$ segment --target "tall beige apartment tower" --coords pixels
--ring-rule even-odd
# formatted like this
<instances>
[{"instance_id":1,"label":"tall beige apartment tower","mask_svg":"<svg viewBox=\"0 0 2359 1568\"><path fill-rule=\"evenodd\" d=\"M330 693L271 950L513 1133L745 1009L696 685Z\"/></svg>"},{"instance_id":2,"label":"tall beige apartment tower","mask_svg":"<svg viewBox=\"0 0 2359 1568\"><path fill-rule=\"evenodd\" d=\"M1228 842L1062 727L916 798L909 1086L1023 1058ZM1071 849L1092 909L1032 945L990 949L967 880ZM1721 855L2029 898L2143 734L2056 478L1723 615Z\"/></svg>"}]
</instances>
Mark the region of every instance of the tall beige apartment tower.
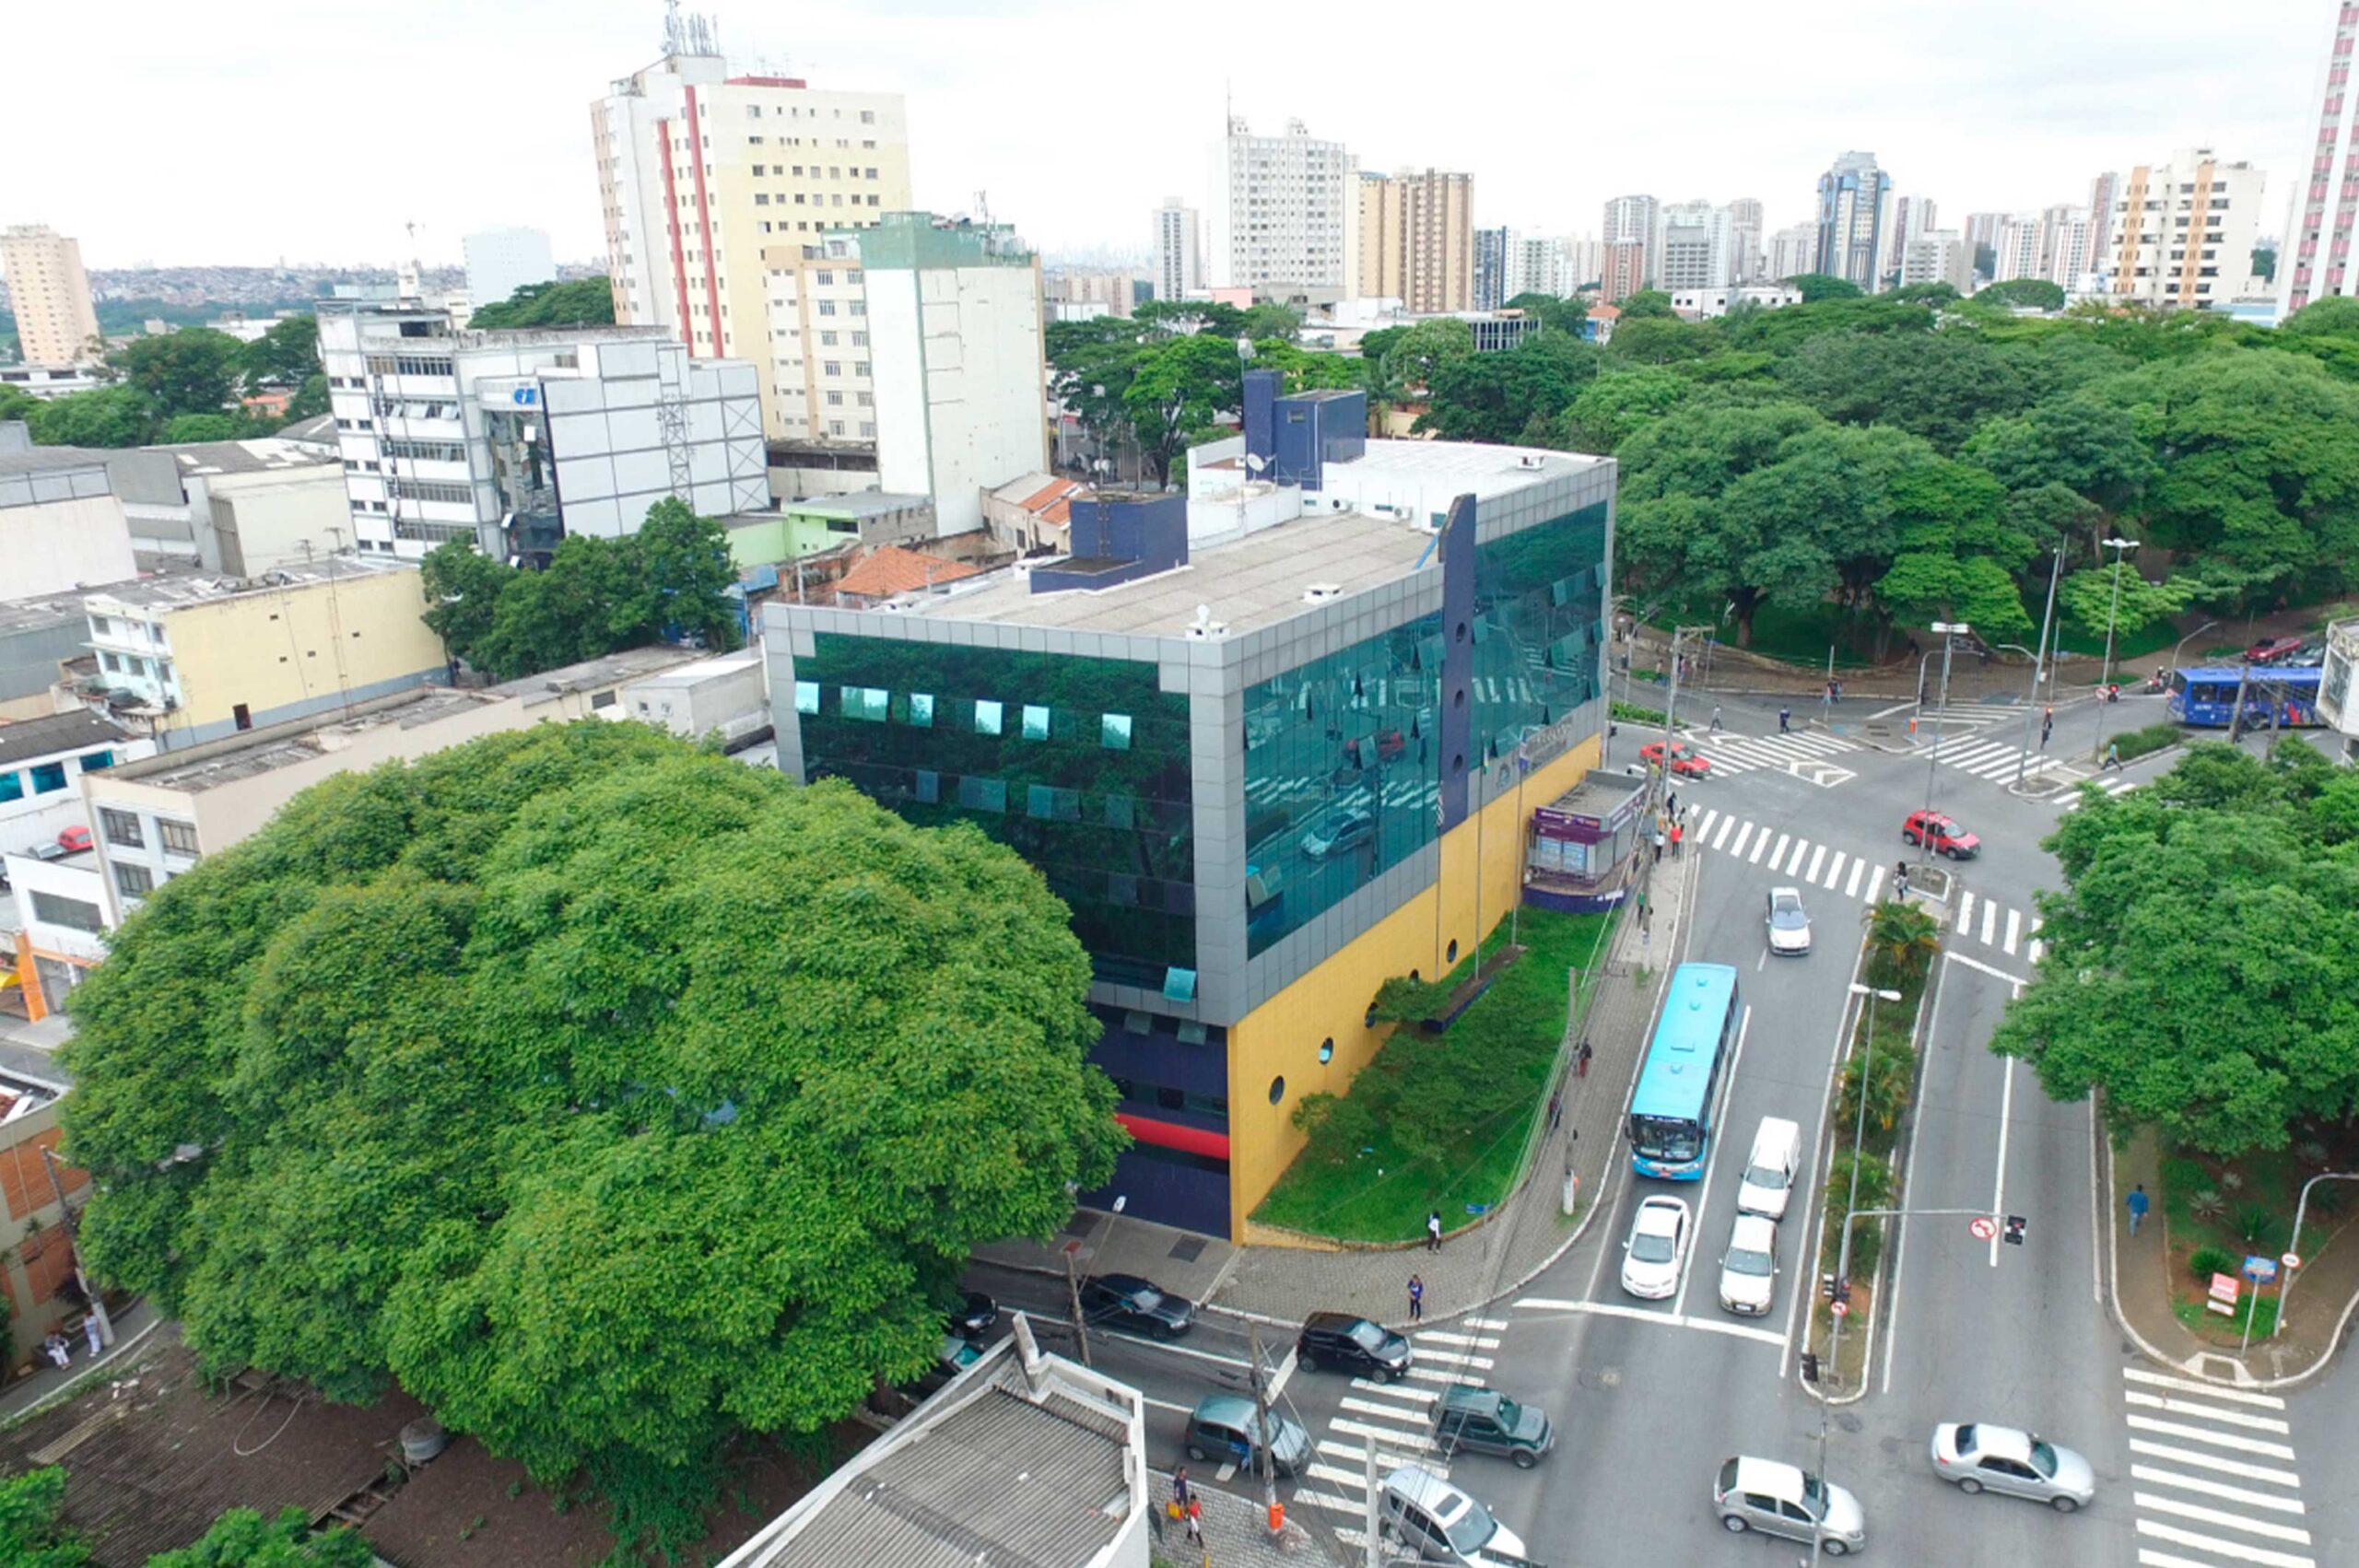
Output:
<instances>
[{"instance_id":1,"label":"tall beige apartment tower","mask_svg":"<svg viewBox=\"0 0 2359 1568\"><path fill-rule=\"evenodd\" d=\"M9 287L22 358L30 366L68 367L93 359L92 344L100 335L90 288L76 240L38 225L11 227L0 231L0 269Z\"/></svg>"},{"instance_id":2,"label":"tall beige apartment tower","mask_svg":"<svg viewBox=\"0 0 2359 1568\"><path fill-rule=\"evenodd\" d=\"M1398 298L1412 314L1465 310L1472 307L1473 266L1472 175L1427 170L1388 176L1362 173L1357 186L1358 295L1364 298Z\"/></svg>"},{"instance_id":3,"label":"tall beige apartment tower","mask_svg":"<svg viewBox=\"0 0 2359 1568\"><path fill-rule=\"evenodd\" d=\"M2250 276L2250 260L2264 197L2266 173L2248 161L2223 162L2208 147L2178 149L2167 164L2139 166L2129 171L2117 194L2111 230L2111 291L2115 298L2160 308L2211 309L2246 291Z\"/></svg>"},{"instance_id":4,"label":"tall beige apartment tower","mask_svg":"<svg viewBox=\"0 0 2359 1568\"><path fill-rule=\"evenodd\" d=\"M818 89L802 78L732 74L704 18L672 14L662 61L614 82L590 107L616 322L662 326L687 344L692 357L739 357L756 365L766 433L771 439L874 442L876 426L860 270L827 254L823 234L874 227L886 213L912 207L906 111L901 95Z\"/></svg>"}]
</instances>

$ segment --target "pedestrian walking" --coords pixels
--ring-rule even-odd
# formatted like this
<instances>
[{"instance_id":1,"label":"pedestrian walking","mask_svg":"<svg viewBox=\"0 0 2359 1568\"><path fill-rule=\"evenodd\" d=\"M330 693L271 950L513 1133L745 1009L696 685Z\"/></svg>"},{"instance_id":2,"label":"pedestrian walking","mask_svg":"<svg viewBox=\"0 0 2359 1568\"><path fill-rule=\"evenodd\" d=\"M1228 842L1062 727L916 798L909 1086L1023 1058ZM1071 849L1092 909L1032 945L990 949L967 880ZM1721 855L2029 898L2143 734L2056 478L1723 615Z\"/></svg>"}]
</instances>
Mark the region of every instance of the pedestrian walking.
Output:
<instances>
[{"instance_id":1,"label":"pedestrian walking","mask_svg":"<svg viewBox=\"0 0 2359 1568\"><path fill-rule=\"evenodd\" d=\"M1422 1305L1425 1291L1425 1284L1420 1276L1413 1273L1408 1281L1409 1307L1410 1319L1414 1322L1422 1321Z\"/></svg>"},{"instance_id":2,"label":"pedestrian walking","mask_svg":"<svg viewBox=\"0 0 2359 1568\"><path fill-rule=\"evenodd\" d=\"M1841 681L1837 680L1831 683L1833 700L1838 704L1843 698L1843 688Z\"/></svg>"},{"instance_id":3,"label":"pedestrian walking","mask_svg":"<svg viewBox=\"0 0 2359 1568\"><path fill-rule=\"evenodd\" d=\"M1665 834L1662 826L1659 825L1655 829L1652 837L1653 857L1654 863L1659 864L1662 857L1665 842Z\"/></svg>"},{"instance_id":4,"label":"pedestrian walking","mask_svg":"<svg viewBox=\"0 0 2359 1568\"><path fill-rule=\"evenodd\" d=\"M1722 732L1722 709L1717 704L1713 708L1708 725L1708 731L1714 733Z\"/></svg>"},{"instance_id":5,"label":"pedestrian walking","mask_svg":"<svg viewBox=\"0 0 2359 1568\"><path fill-rule=\"evenodd\" d=\"M1201 1525L1202 1506L1201 1498L1191 1494L1185 1507L1187 1536L1188 1540L1200 1546L1204 1543Z\"/></svg>"},{"instance_id":6,"label":"pedestrian walking","mask_svg":"<svg viewBox=\"0 0 2359 1568\"><path fill-rule=\"evenodd\" d=\"M1674 860L1681 858L1684 834L1684 825L1675 820L1670 831L1672 855Z\"/></svg>"},{"instance_id":7,"label":"pedestrian walking","mask_svg":"<svg viewBox=\"0 0 2359 1568\"><path fill-rule=\"evenodd\" d=\"M1895 878L1896 899L1906 900L1908 895L1908 869L1905 860L1896 861Z\"/></svg>"},{"instance_id":8,"label":"pedestrian walking","mask_svg":"<svg viewBox=\"0 0 2359 1568\"><path fill-rule=\"evenodd\" d=\"M1670 820L1676 821L1680 814L1679 802L1675 790L1667 795L1665 809Z\"/></svg>"},{"instance_id":9,"label":"pedestrian walking","mask_svg":"<svg viewBox=\"0 0 2359 1568\"><path fill-rule=\"evenodd\" d=\"M53 1331L43 1342L41 1348L53 1362L56 1368L63 1369L69 1367L71 1363L70 1342L62 1335Z\"/></svg>"},{"instance_id":10,"label":"pedestrian walking","mask_svg":"<svg viewBox=\"0 0 2359 1568\"><path fill-rule=\"evenodd\" d=\"M95 1358L101 1353L103 1347L102 1330L98 1315L94 1312L86 1316L83 1326L90 1355Z\"/></svg>"},{"instance_id":11,"label":"pedestrian walking","mask_svg":"<svg viewBox=\"0 0 2359 1568\"><path fill-rule=\"evenodd\" d=\"M1172 1477L1172 1497L1167 1507L1167 1516L1175 1519L1181 1519L1187 1516L1188 1505L1193 1500L1186 1466L1182 1465L1176 1468Z\"/></svg>"},{"instance_id":12,"label":"pedestrian walking","mask_svg":"<svg viewBox=\"0 0 2359 1568\"><path fill-rule=\"evenodd\" d=\"M2044 752L2048 745L2052 730L2052 709L2049 715L2043 718L2039 740L2039 749Z\"/></svg>"},{"instance_id":13,"label":"pedestrian walking","mask_svg":"<svg viewBox=\"0 0 2359 1568\"><path fill-rule=\"evenodd\" d=\"M1552 1131L1559 1126L1561 1118L1562 1100L1561 1091L1553 1093L1547 1105L1547 1127Z\"/></svg>"},{"instance_id":14,"label":"pedestrian walking","mask_svg":"<svg viewBox=\"0 0 2359 1568\"><path fill-rule=\"evenodd\" d=\"M2134 1236L2150 1207L2150 1199L2141 1184L2134 1187L2125 1199L2129 1219L2129 1233Z\"/></svg>"},{"instance_id":15,"label":"pedestrian walking","mask_svg":"<svg viewBox=\"0 0 2359 1568\"><path fill-rule=\"evenodd\" d=\"M2101 771L2107 768L2122 771L2123 767L2118 753L2118 742L2108 743Z\"/></svg>"},{"instance_id":16,"label":"pedestrian walking","mask_svg":"<svg viewBox=\"0 0 2359 1568\"><path fill-rule=\"evenodd\" d=\"M1592 1054L1591 1045L1585 1037L1580 1044L1577 1057L1576 1076L1586 1078Z\"/></svg>"},{"instance_id":17,"label":"pedestrian walking","mask_svg":"<svg viewBox=\"0 0 2359 1568\"><path fill-rule=\"evenodd\" d=\"M1443 1222L1438 1211L1430 1211L1426 1225L1428 1252L1438 1252L1441 1248L1443 1234Z\"/></svg>"},{"instance_id":18,"label":"pedestrian walking","mask_svg":"<svg viewBox=\"0 0 2359 1568\"><path fill-rule=\"evenodd\" d=\"M1778 714L1779 733L1784 734L1790 732L1790 709L1787 708L1781 708Z\"/></svg>"}]
</instances>

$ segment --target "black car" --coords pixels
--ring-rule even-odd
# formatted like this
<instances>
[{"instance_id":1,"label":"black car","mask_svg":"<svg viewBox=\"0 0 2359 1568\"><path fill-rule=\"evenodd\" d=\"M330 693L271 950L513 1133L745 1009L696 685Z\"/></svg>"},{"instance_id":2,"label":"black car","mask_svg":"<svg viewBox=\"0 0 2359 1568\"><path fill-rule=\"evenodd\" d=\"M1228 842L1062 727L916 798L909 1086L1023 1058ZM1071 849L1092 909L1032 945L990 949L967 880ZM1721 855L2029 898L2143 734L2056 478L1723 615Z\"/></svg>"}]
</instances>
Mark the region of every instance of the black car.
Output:
<instances>
[{"instance_id":1,"label":"black car","mask_svg":"<svg viewBox=\"0 0 2359 1568\"><path fill-rule=\"evenodd\" d=\"M1086 1279L1079 1289L1084 1317L1090 1325L1122 1327L1147 1333L1155 1338L1167 1340L1186 1332L1193 1323L1193 1305L1186 1300L1165 1293L1143 1277L1125 1274L1107 1274Z\"/></svg>"},{"instance_id":2,"label":"black car","mask_svg":"<svg viewBox=\"0 0 2359 1568\"><path fill-rule=\"evenodd\" d=\"M1412 1361L1411 1341L1366 1318L1344 1313L1323 1312L1311 1315L1306 1321L1297 1341L1297 1363L1306 1370L1324 1368L1365 1374L1387 1380L1397 1380L1406 1375Z\"/></svg>"},{"instance_id":3,"label":"black car","mask_svg":"<svg viewBox=\"0 0 2359 1568\"><path fill-rule=\"evenodd\" d=\"M970 1341L980 1341L988 1337L998 1321L999 1310L993 1298L982 1293L970 1292L964 1294L960 1303L948 1316L949 1331Z\"/></svg>"}]
</instances>

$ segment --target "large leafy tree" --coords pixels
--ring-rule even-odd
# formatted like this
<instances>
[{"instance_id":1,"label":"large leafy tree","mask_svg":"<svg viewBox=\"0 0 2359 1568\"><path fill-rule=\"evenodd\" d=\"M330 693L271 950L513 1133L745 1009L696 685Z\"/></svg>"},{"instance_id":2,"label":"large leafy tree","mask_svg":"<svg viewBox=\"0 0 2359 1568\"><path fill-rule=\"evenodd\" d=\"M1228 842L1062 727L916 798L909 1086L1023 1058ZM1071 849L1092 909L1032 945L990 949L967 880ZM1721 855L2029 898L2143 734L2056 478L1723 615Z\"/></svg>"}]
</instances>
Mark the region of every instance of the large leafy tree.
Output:
<instances>
[{"instance_id":1,"label":"large leafy tree","mask_svg":"<svg viewBox=\"0 0 2359 1568\"><path fill-rule=\"evenodd\" d=\"M1243 364L1235 340L1207 333L1171 338L1147 346L1135 361L1135 371L1120 396L1124 418L1158 483L1168 483L1173 466L1189 446L1215 437L1216 415L1240 409Z\"/></svg>"},{"instance_id":2,"label":"large leafy tree","mask_svg":"<svg viewBox=\"0 0 2359 1568\"><path fill-rule=\"evenodd\" d=\"M314 787L236 850L206 860L153 898L77 995L67 1148L98 1182L82 1236L94 1272L155 1297L212 1370L258 1365L361 1402L396 1384L550 1486L583 1478L604 1493L625 1542L675 1550L696 1536L725 1454L754 1433L814 1433L935 1358L943 1302L973 1244L1011 1235L1048 1237L1071 1211L1070 1189L1103 1181L1121 1141L1110 1083L1087 1066L1089 962L1036 872L969 829L921 833L839 783L801 788L637 726L590 722L515 732Z\"/></svg>"},{"instance_id":3,"label":"large leafy tree","mask_svg":"<svg viewBox=\"0 0 2359 1568\"><path fill-rule=\"evenodd\" d=\"M121 448L139 445L149 439L153 427L149 399L135 387L115 384L41 403L26 413L33 440L41 445L100 448Z\"/></svg>"},{"instance_id":4,"label":"large leafy tree","mask_svg":"<svg viewBox=\"0 0 2359 1568\"><path fill-rule=\"evenodd\" d=\"M366 1537L356 1529L339 1527L314 1533L305 1509L291 1505L267 1521L253 1509L232 1509L218 1517L204 1537L190 1545L149 1558L145 1568L370 1568L378 1561Z\"/></svg>"},{"instance_id":5,"label":"large leafy tree","mask_svg":"<svg viewBox=\"0 0 2359 1568\"><path fill-rule=\"evenodd\" d=\"M1973 302L2006 308L2025 308L2048 310L2062 310L2066 302L2066 291L2049 279L2020 278L1992 284L1976 292Z\"/></svg>"},{"instance_id":6,"label":"large leafy tree","mask_svg":"<svg viewBox=\"0 0 2359 1568\"><path fill-rule=\"evenodd\" d=\"M1446 439L1503 443L1535 441L1554 444L1562 438L1550 423L1572 403L1579 389L1595 372L1599 355L1593 345L1567 334L1543 331L1524 338L1512 349L1452 357L1438 363L1427 380L1429 407L1414 427Z\"/></svg>"},{"instance_id":7,"label":"large leafy tree","mask_svg":"<svg viewBox=\"0 0 2359 1568\"><path fill-rule=\"evenodd\" d=\"M1690 380L1671 370L1649 367L1604 370L1581 388L1564 415L1567 443L1574 451L1601 453L1614 452L1626 438L1677 408L1695 387Z\"/></svg>"},{"instance_id":8,"label":"large leafy tree","mask_svg":"<svg viewBox=\"0 0 2359 1568\"><path fill-rule=\"evenodd\" d=\"M480 302L470 319L470 327L487 329L610 324L615 321L611 283L603 276L566 282L553 281L522 286L504 300Z\"/></svg>"},{"instance_id":9,"label":"large leafy tree","mask_svg":"<svg viewBox=\"0 0 2359 1568\"><path fill-rule=\"evenodd\" d=\"M136 390L148 401L151 424L158 426L178 415L218 413L229 403L242 373L247 346L227 333L194 326L165 333L135 338L111 357L125 385Z\"/></svg>"},{"instance_id":10,"label":"large leafy tree","mask_svg":"<svg viewBox=\"0 0 2359 1568\"><path fill-rule=\"evenodd\" d=\"M1803 273L1788 277L1784 283L1801 293L1803 304L1814 304L1824 300L1860 298L1866 292L1856 284L1840 277L1821 273Z\"/></svg>"},{"instance_id":11,"label":"large leafy tree","mask_svg":"<svg viewBox=\"0 0 2359 1568\"><path fill-rule=\"evenodd\" d=\"M1839 423L1889 425L1924 438L1943 452L1954 452L1986 418L2018 412L2025 402L2019 378L1989 346L1969 332L1827 333L1808 341L1778 366L1778 376L1795 396Z\"/></svg>"},{"instance_id":12,"label":"large leafy tree","mask_svg":"<svg viewBox=\"0 0 2359 1568\"><path fill-rule=\"evenodd\" d=\"M666 637L692 638L706 648L734 650L743 641L737 611L727 591L737 582L737 571L719 520L701 517L677 497L667 497L651 507L636 536L641 562L640 586L647 599L639 622Z\"/></svg>"},{"instance_id":13,"label":"large leafy tree","mask_svg":"<svg viewBox=\"0 0 2359 1568\"><path fill-rule=\"evenodd\" d=\"M314 315L303 314L278 320L261 337L243 346L240 365L249 391L266 386L299 387L322 369L317 349L317 321Z\"/></svg>"},{"instance_id":14,"label":"large leafy tree","mask_svg":"<svg viewBox=\"0 0 2359 1568\"><path fill-rule=\"evenodd\" d=\"M1994 1036L1993 1049L2031 1061L2050 1095L2071 1100L2096 1089L2106 1116L2118 1127L2153 1126L2176 1141L2223 1156L2283 1147L2304 1123L2338 1124L2359 1113L2359 1007L2348 981L2359 961L2359 862L2351 853L2359 822L2359 775L2331 766L2299 741L2288 741L2270 763L2221 743L2200 745L2153 788L2117 797L2095 796L2047 841L2061 864L2067 891L2043 898L2045 954L2036 981L2015 1001Z\"/></svg>"}]
</instances>

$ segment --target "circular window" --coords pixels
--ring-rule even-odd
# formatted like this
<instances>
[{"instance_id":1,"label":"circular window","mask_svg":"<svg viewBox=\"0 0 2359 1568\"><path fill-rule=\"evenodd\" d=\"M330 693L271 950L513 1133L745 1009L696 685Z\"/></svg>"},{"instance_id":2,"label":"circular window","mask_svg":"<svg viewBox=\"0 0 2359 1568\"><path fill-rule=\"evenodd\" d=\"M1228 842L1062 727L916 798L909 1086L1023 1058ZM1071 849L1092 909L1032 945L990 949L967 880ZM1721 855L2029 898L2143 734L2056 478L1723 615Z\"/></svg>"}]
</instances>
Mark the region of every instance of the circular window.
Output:
<instances>
[{"instance_id":1,"label":"circular window","mask_svg":"<svg viewBox=\"0 0 2359 1568\"><path fill-rule=\"evenodd\" d=\"M1323 1064L1332 1061L1335 1047L1335 1042L1332 1036L1323 1040L1318 1050L1318 1060Z\"/></svg>"},{"instance_id":2,"label":"circular window","mask_svg":"<svg viewBox=\"0 0 2359 1568\"><path fill-rule=\"evenodd\" d=\"M1285 1084L1283 1075L1273 1079L1269 1093L1269 1101L1273 1106L1278 1105L1284 1098Z\"/></svg>"},{"instance_id":3,"label":"circular window","mask_svg":"<svg viewBox=\"0 0 2359 1568\"><path fill-rule=\"evenodd\" d=\"M1451 769L1453 773L1463 771L1465 766L1463 754L1456 754L1451 760Z\"/></svg>"},{"instance_id":4,"label":"circular window","mask_svg":"<svg viewBox=\"0 0 2359 1568\"><path fill-rule=\"evenodd\" d=\"M1456 624L1454 634L1454 640L1460 643L1466 642L1468 635L1468 627L1466 623L1461 622Z\"/></svg>"},{"instance_id":5,"label":"circular window","mask_svg":"<svg viewBox=\"0 0 2359 1568\"><path fill-rule=\"evenodd\" d=\"M1462 708L1465 701L1465 691L1462 686L1454 690L1452 694L1452 705L1454 708Z\"/></svg>"},{"instance_id":6,"label":"circular window","mask_svg":"<svg viewBox=\"0 0 2359 1568\"><path fill-rule=\"evenodd\" d=\"M1373 1028L1377 1022L1377 1008L1372 1002L1365 1014L1364 1027Z\"/></svg>"},{"instance_id":7,"label":"circular window","mask_svg":"<svg viewBox=\"0 0 2359 1568\"><path fill-rule=\"evenodd\" d=\"M1454 939L1448 943L1446 954L1447 960L1454 963L1458 955L1459 950L1459 942Z\"/></svg>"}]
</instances>

